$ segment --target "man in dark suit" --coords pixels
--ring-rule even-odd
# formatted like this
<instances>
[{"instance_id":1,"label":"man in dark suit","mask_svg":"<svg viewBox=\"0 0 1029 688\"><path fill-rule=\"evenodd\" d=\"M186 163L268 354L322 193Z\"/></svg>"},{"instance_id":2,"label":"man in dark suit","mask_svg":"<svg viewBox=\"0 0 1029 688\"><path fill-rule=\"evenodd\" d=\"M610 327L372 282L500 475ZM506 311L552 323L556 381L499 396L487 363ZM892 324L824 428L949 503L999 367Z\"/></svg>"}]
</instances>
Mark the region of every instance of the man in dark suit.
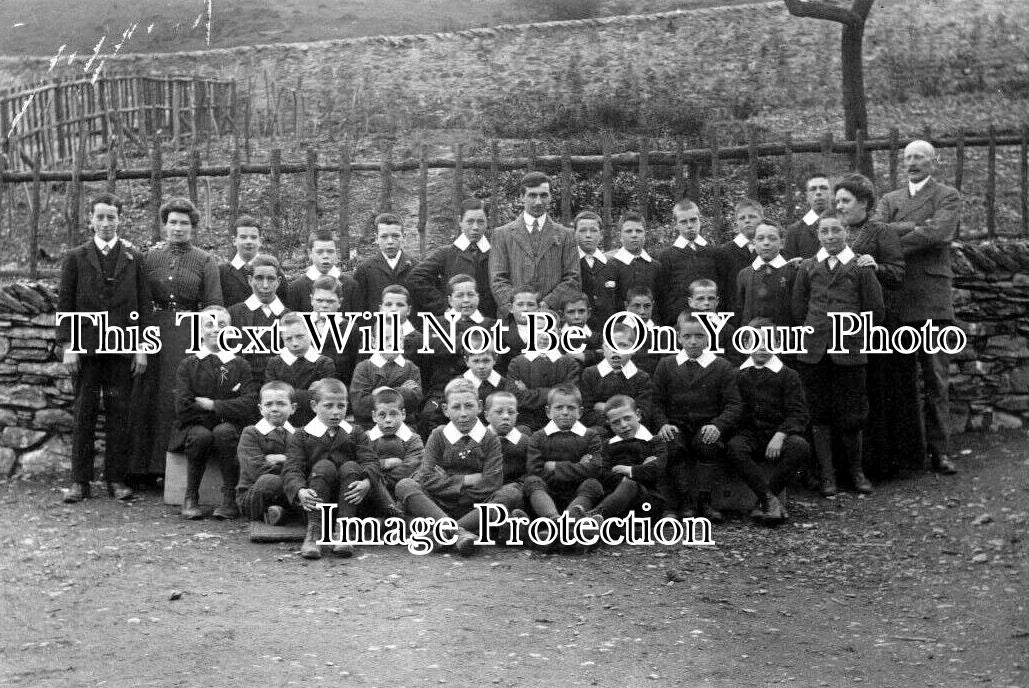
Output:
<instances>
[{"instance_id":1,"label":"man in dark suit","mask_svg":"<svg viewBox=\"0 0 1029 688\"><path fill-rule=\"evenodd\" d=\"M907 268L896 300L899 305L899 318L903 324L919 327L928 320L941 327L951 324L954 319L950 246L958 231L961 203L959 191L933 179L937 158L934 147L926 141L915 140L904 149L904 163L908 177L907 187L883 195L876 209L874 219L885 223L898 233ZM949 398L948 355L942 351L931 354L921 349L916 352L925 394L924 412L927 443L933 470L943 474L957 473L949 457Z\"/></svg>"},{"instance_id":2,"label":"man in dark suit","mask_svg":"<svg viewBox=\"0 0 1029 688\"><path fill-rule=\"evenodd\" d=\"M805 179L805 196L810 209L801 219L787 226L782 254L787 259L801 259L813 257L819 251L820 245L817 234L819 216L832 204L832 187L827 175L817 171Z\"/></svg>"},{"instance_id":3,"label":"man in dark suit","mask_svg":"<svg viewBox=\"0 0 1029 688\"><path fill-rule=\"evenodd\" d=\"M85 323L81 329L81 354L65 349L63 362L75 380L74 424L72 454L72 485L64 497L64 502L74 503L90 496L90 483L94 476L94 439L101 389L104 397L106 435L104 473L110 495L122 500L132 497L133 491L124 483L128 464L128 401L132 386L132 375L142 375L147 365L146 353L97 353L101 334L96 326ZM93 239L69 251L62 267L58 308L59 312L83 312L106 313L108 327L137 327L142 334L150 304L150 296L140 254L117 236L123 202L112 194L105 193L94 198L91 203L90 226L94 233ZM58 341L66 345L73 340L70 320L64 319L58 326Z\"/></svg>"},{"instance_id":4,"label":"man in dark suit","mask_svg":"<svg viewBox=\"0 0 1029 688\"><path fill-rule=\"evenodd\" d=\"M519 218L495 230L492 241L490 258L491 288L496 301L498 316L503 319L510 311L513 290L517 286L530 286L540 293L540 305L557 312L564 299L581 291L580 265L576 241L570 229L554 222L547 214L551 199L551 183L548 176L539 172L530 172L523 177L519 186L523 211Z\"/></svg>"}]
</instances>

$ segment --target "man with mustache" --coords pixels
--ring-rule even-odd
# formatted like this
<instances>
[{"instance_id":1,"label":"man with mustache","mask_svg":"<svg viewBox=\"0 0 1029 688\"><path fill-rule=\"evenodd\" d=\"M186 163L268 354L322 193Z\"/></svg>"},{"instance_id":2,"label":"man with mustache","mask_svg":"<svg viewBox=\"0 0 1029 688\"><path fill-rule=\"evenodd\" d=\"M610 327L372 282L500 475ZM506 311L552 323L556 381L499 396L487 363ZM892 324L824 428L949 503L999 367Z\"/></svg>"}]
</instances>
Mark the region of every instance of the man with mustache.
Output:
<instances>
[{"instance_id":1,"label":"man with mustache","mask_svg":"<svg viewBox=\"0 0 1029 688\"><path fill-rule=\"evenodd\" d=\"M903 324L919 327L928 320L941 327L951 324L954 319L950 246L958 232L961 204L959 191L933 179L938 159L934 147L927 141L915 140L904 148L904 165L908 178L907 187L883 195L876 209L874 219L888 224L899 235L906 265L906 272L898 294L899 318ZM916 354L924 388L924 412L927 444L933 471L943 474L955 474L956 470L948 455L949 434L948 357L945 352L929 353L920 349Z\"/></svg>"},{"instance_id":2,"label":"man with mustache","mask_svg":"<svg viewBox=\"0 0 1029 688\"><path fill-rule=\"evenodd\" d=\"M506 317L510 311L515 285L531 286L539 293L541 306L555 312L568 296L581 292L581 278L577 244L571 229L558 224L549 217L548 211L551 200L551 181L547 175L539 172L530 172L523 177L519 186L523 213L513 221L496 229L491 240L490 262L491 286L500 319Z\"/></svg>"}]
</instances>

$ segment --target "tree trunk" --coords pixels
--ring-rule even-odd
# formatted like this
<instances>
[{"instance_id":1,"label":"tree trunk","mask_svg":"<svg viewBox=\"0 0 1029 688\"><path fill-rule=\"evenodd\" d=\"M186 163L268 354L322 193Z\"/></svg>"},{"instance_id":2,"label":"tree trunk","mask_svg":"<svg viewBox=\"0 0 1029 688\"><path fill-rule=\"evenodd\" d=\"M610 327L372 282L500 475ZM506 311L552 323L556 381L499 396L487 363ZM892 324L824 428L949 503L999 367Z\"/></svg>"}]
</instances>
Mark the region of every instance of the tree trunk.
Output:
<instances>
[{"instance_id":1,"label":"tree trunk","mask_svg":"<svg viewBox=\"0 0 1029 688\"><path fill-rule=\"evenodd\" d=\"M862 52L864 28L863 24L846 24L842 27L841 60L843 103L846 139L852 141L856 139L858 129L867 134L867 115L863 76L863 65ZM861 159L854 159L853 164L865 175L871 177L873 173L872 157L867 151L861 155Z\"/></svg>"}]
</instances>

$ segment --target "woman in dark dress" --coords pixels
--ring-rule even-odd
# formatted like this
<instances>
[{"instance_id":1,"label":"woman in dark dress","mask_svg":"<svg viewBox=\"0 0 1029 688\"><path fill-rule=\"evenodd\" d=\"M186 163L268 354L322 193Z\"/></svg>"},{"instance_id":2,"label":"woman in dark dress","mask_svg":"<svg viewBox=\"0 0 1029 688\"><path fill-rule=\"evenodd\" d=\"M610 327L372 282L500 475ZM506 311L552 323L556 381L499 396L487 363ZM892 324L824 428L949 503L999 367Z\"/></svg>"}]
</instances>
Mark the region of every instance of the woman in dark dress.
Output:
<instances>
[{"instance_id":1,"label":"woman in dark dress","mask_svg":"<svg viewBox=\"0 0 1029 688\"><path fill-rule=\"evenodd\" d=\"M222 305L222 295L217 261L213 255L191 244L192 234L199 221L199 212L188 199L172 198L159 208L166 242L150 250L144 257L144 265L153 304L152 322L160 328L162 348L150 365L136 392L132 425L135 436L135 445L130 472L138 483L151 483L164 476L165 460L171 427L174 419L174 390L176 369L189 346L190 326L185 322L178 326L175 322L178 313L199 311L209 305Z\"/></svg>"},{"instance_id":2,"label":"woman in dark dress","mask_svg":"<svg viewBox=\"0 0 1029 688\"><path fill-rule=\"evenodd\" d=\"M901 354L874 354L868 356L867 375L867 393L869 404L869 414L864 436L864 467L867 474L880 478L894 474L900 469L919 465L925 452L917 395L917 371L913 356ZM885 327L891 332L899 325L896 301L904 274L905 263L899 239L894 230L870 218L874 207L874 186L868 178L859 174L850 174L841 179L834 187L835 204L849 233L848 244L858 257L858 264L874 266L883 291L886 313Z\"/></svg>"}]
</instances>

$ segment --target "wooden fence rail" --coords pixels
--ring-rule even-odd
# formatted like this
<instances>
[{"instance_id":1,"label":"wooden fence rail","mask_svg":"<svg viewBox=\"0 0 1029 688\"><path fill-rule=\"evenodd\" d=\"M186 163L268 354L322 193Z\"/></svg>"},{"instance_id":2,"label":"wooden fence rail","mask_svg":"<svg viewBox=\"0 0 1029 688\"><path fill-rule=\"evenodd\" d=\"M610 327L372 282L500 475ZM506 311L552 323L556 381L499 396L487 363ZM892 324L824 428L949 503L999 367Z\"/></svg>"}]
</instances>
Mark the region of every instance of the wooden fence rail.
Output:
<instances>
[{"instance_id":1,"label":"wooden fence rail","mask_svg":"<svg viewBox=\"0 0 1029 688\"><path fill-rule=\"evenodd\" d=\"M91 79L51 82L28 89L8 89L0 92L0 152L7 156L9 169L31 170L37 153L45 166L51 166L102 150L110 149L113 138L126 139L145 151L147 141L159 132L177 147L200 137L240 131L237 116L243 110L234 81L186 76L153 77L108 75L94 83Z\"/></svg>"},{"instance_id":2,"label":"wooden fence rail","mask_svg":"<svg viewBox=\"0 0 1029 688\"><path fill-rule=\"evenodd\" d=\"M527 142L525 156L502 157L496 141L485 147L489 157L466 157L464 145L455 145L452 156L429 158L423 148L417 157L394 160L390 149L381 160L353 160L346 142L336 150L318 150L308 146L303 162L283 162L281 149L272 150L267 163L243 163L239 144L227 165L201 165L199 151L190 152L187 166L164 167L159 136L154 135L149 143L150 167L122 169L117 166L117 156L109 156L106 169L42 170L38 152L31 171L5 170L0 158L0 234L8 235L20 228L4 225L5 188L27 184L32 207L29 232L33 241L38 238L40 186L52 182L71 183L67 204L80 204L85 197L83 183L106 182L106 190L115 191L120 180L149 180L151 189L149 211L155 239L161 232L157 213L166 180L186 178L190 197L196 202L198 178L229 177L225 204L232 219L249 210L239 205L245 175L267 176L266 205L261 214L277 232L283 226L283 175L300 175L297 198L303 201L303 230L319 226L318 193L330 187L339 200L338 216L333 224L338 230L344 254L349 256L354 184L358 172L378 182L378 211L391 210L397 174L413 172L416 178L420 244L424 251L429 213L429 170L452 170L452 191L440 192L452 198L454 212L468 191L466 176L471 170L479 172L481 186L495 208L502 207L500 174L507 171L542 170L554 173L560 191L554 212L569 223L573 212L574 174L600 175L600 210L609 234L615 214L614 187L617 170L632 170L637 176L633 186L638 210L646 211L655 193L654 180L671 180L672 196L699 199L702 180L709 189L701 203L703 214L713 221L716 234L723 231L721 200L732 174L754 195L762 178L761 166L771 160L777 163L775 193L783 195L784 223L795 219L798 187L795 172L812 169L811 156L818 160L818 168L831 176L852 168L833 156L850 156L851 162L865 152L885 152L888 156L886 168L880 156L881 184L895 189L902 180L899 159L908 140L894 130L885 138L836 141L830 133L816 140L795 141L788 134L783 142L759 142L753 133L746 145L720 146L712 133L708 147L687 149L678 141L673 150L650 150L647 140L641 140L638 152L613 153L605 140L601 155L572 155L566 144L559 155L538 154L535 141ZM981 197L987 237L997 236L998 158L1003 157L1005 190L1018 189L1019 200L1005 207L1007 221L1018 215L1018 233L1029 237L1029 125L1016 131L973 133L931 140L938 149L954 151L952 179L941 173L939 178L960 188L969 185L971 162L981 171L985 154L985 175L977 175L976 205ZM80 231L78 208L66 209L69 233ZM807 168L801 168L797 155L808 155ZM705 207L708 198L719 200L719 206ZM500 213L490 215L495 226Z\"/></svg>"}]
</instances>

